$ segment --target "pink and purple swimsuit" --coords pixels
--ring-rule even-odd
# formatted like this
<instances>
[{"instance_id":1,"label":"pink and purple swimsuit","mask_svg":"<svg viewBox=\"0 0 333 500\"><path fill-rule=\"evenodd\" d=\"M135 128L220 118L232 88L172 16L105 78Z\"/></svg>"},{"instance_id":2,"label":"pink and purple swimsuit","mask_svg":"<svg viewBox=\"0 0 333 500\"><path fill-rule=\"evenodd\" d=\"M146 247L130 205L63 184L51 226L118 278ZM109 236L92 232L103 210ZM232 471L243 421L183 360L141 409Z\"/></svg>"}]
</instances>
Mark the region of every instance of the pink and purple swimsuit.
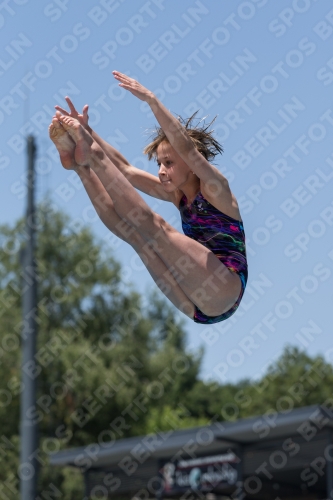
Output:
<instances>
[{"instance_id":1,"label":"pink and purple swimsuit","mask_svg":"<svg viewBox=\"0 0 333 500\"><path fill-rule=\"evenodd\" d=\"M196 307L194 321L198 323L210 324L222 321L230 317L237 309L244 293L248 275L245 242L245 235L242 221L239 221L221 212L208 202L200 191L190 206L185 205L187 201L185 194L181 199L179 208L181 215L183 231L185 235L197 241L213 252L222 263L231 271L237 273L241 281L241 291L239 296L234 305L226 312L218 316L211 317L207 316Z\"/></svg>"}]
</instances>

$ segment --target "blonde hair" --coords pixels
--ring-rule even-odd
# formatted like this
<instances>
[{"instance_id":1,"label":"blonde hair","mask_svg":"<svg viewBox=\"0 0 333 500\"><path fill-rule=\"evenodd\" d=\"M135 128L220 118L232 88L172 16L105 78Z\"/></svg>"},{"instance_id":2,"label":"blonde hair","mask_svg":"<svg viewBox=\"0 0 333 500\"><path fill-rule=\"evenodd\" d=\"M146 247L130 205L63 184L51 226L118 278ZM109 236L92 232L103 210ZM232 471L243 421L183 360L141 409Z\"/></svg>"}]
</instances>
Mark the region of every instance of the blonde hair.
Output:
<instances>
[{"instance_id":1,"label":"blonde hair","mask_svg":"<svg viewBox=\"0 0 333 500\"><path fill-rule=\"evenodd\" d=\"M214 130L209 130L216 118L216 116L207 126L204 122L204 119L195 118L198 112L197 110L189 119L184 119L179 116L178 119L183 126L194 145L197 150L203 155L206 160L211 161L219 154L223 154L223 148L217 140L213 136ZM163 142L169 142L166 135L161 127L156 127L152 135L152 141L145 147L143 152L148 155L148 159L156 158L158 146ZM198 123L194 123L195 119Z\"/></svg>"}]
</instances>

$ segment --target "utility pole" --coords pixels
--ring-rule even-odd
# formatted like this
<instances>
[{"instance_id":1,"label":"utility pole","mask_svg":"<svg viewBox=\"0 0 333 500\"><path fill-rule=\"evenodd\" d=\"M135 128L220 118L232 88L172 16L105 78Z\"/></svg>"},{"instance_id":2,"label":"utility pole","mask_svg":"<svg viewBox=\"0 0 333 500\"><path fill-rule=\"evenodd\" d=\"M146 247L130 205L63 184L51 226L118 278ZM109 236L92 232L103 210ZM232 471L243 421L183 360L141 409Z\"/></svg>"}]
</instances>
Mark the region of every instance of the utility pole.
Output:
<instances>
[{"instance_id":1,"label":"utility pole","mask_svg":"<svg viewBox=\"0 0 333 500\"><path fill-rule=\"evenodd\" d=\"M20 494L21 500L35 500L37 493L37 482L38 464L34 454L38 448L38 431L36 419L33 415L32 410L36 403L37 370L34 369L35 363L37 328L37 268L35 258L35 239L36 221L35 198L35 172L34 168L36 149L35 141L33 136L27 136L27 154L28 158L27 179L28 190L27 195L26 228L26 243L21 255L22 275L22 311L23 315L22 340L22 370L21 379L22 383L21 402L21 423L20 427L21 443L20 466L19 470L20 482Z\"/></svg>"}]
</instances>

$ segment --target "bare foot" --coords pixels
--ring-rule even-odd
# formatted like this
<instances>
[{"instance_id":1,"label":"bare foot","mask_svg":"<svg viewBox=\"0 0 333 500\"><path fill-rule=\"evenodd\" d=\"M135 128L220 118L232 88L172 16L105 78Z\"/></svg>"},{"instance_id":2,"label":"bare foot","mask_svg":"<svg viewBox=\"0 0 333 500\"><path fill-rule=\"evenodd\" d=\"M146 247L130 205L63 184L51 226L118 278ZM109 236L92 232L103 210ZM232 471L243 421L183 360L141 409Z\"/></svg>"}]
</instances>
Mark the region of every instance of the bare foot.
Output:
<instances>
[{"instance_id":1,"label":"bare foot","mask_svg":"<svg viewBox=\"0 0 333 500\"><path fill-rule=\"evenodd\" d=\"M57 113L57 118L61 123L63 127L66 131L70 135L76 146L74 154L75 160L79 165L88 165L91 161L91 152L92 154L91 146L94 142L92 138L88 132L83 128L79 121L69 116L65 116Z\"/></svg>"},{"instance_id":2,"label":"bare foot","mask_svg":"<svg viewBox=\"0 0 333 500\"><path fill-rule=\"evenodd\" d=\"M49 127L49 135L51 139L54 143L59 153L61 162L65 169L75 169L79 167L75 160L74 154L75 152L75 143L58 120L55 117Z\"/></svg>"}]
</instances>

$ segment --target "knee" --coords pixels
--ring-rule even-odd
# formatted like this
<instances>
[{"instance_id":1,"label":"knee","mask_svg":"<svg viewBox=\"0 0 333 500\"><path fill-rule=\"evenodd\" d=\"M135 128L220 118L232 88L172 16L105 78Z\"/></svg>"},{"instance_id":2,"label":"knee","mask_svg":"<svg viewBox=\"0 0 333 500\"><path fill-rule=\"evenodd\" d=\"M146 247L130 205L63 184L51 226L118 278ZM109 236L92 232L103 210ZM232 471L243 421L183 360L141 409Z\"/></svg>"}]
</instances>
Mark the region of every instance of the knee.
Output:
<instances>
[{"instance_id":1,"label":"knee","mask_svg":"<svg viewBox=\"0 0 333 500\"><path fill-rule=\"evenodd\" d=\"M144 253L144 247L146 243L139 231L130 226L129 226L131 229L129 234L128 235L127 239L127 243L131 245L134 250L139 254Z\"/></svg>"},{"instance_id":2,"label":"knee","mask_svg":"<svg viewBox=\"0 0 333 500\"><path fill-rule=\"evenodd\" d=\"M166 222L162 217L151 210L147 207L136 206L130 209L125 216L128 223L135 228L140 231L151 239L155 238L156 239L166 232L168 224Z\"/></svg>"},{"instance_id":3,"label":"knee","mask_svg":"<svg viewBox=\"0 0 333 500\"><path fill-rule=\"evenodd\" d=\"M136 243L137 238L136 229L131 226L124 220L120 220L114 227L112 230L115 235L132 246Z\"/></svg>"},{"instance_id":4,"label":"knee","mask_svg":"<svg viewBox=\"0 0 333 500\"><path fill-rule=\"evenodd\" d=\"M177 232L169 223L165 221L165 219L158 214L154 213L153 216L153 227L154 229L153 238L157 243L160 239L160 241L166 243L170 243L170 237L173 233L177 233Z\"/></svg>"},{"instance_id":5,"label":"knee","mask_svg":"<svg viewBox=\"0 0 333 500\"><path fill-rule=\"evenodd\" d=\"M152 215L152 213L148 210L144 210L142 207L138 206L132 208L127 212L126 217L127 221L133 226L137 228L138 228L147 222Z\"/></svg>"}]
</instances>

